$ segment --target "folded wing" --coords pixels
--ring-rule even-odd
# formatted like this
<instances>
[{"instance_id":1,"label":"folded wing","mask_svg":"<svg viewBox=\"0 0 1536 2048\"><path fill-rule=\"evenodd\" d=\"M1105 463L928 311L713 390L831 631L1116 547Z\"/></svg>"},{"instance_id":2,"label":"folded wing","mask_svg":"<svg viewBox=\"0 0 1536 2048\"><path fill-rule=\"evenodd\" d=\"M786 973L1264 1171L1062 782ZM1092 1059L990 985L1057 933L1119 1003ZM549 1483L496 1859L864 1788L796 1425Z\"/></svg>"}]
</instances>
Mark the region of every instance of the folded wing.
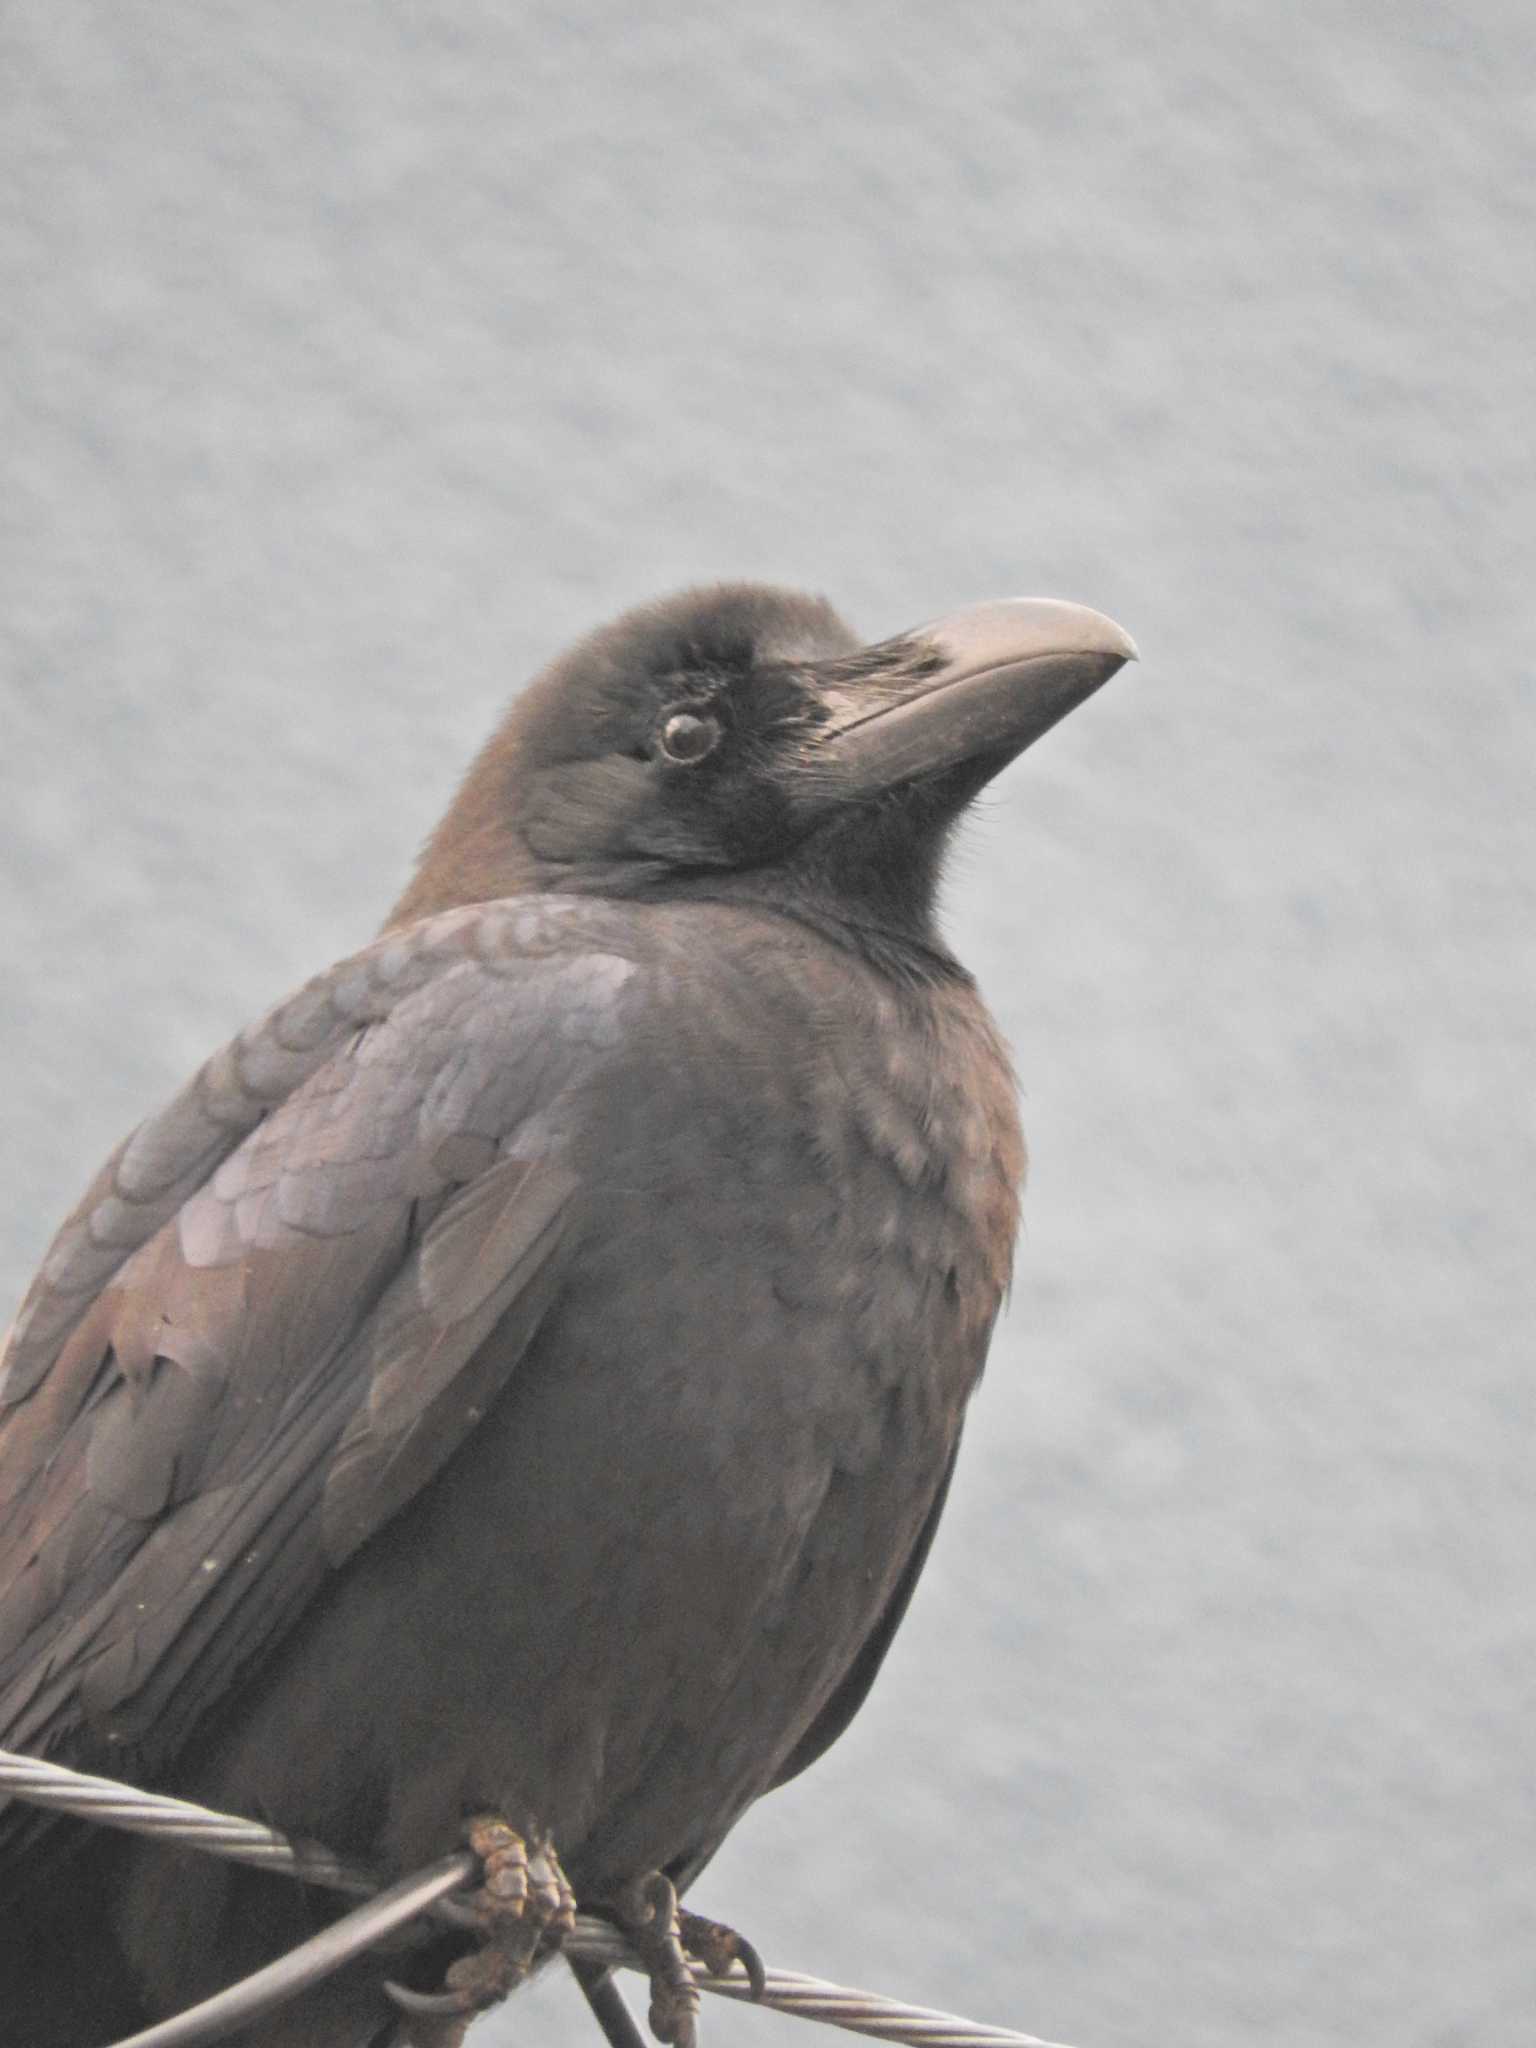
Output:
<instances>
[{"instance_id":1,"label":"folded wing","mask_svg":"<svg viewBox=\"0 0 1536 2048\"><path fill-rule=\"evenodd\" d=\"M598 910L571 899L527 899L434 917L331 969L223 1051L113 1156L57 1238L8 1344L0 1404L0 1743L41 1753L156 1767L251 1661L291 1626L324 1579L437 1472L505 1385L559 1287L581 1206L569 1142L586 1082L622 1039L621 1013L636 969ZM0 1842L23 1821L0 1814Z\"/></svg>"}]
</instances>

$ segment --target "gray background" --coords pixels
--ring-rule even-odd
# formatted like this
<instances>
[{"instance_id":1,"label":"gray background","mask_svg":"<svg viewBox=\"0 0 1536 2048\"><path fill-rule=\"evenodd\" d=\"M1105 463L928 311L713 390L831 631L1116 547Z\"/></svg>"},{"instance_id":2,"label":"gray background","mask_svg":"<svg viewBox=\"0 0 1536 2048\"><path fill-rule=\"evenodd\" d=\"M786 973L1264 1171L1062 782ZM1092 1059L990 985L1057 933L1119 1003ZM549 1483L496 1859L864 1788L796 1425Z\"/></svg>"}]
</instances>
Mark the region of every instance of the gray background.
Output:
<instances>
[{"instance_id":1,"label":"gray background","mask_svg":"<svg viewBox=\"0 0 1536 2048\"><path fill-rule=\"evenodd\" d=\"M702 1892L778 1961L1097 2047L1529 2041L1536 2012L1530 1018L1536 975L1531 407L1536 393L1536 34L1525 6L1033 5L650 7L5 0L1 320L5 326L0 1264L10 1296L103 1150L245 1016L368 933L496 707L561 642L636 598L716 575L759 574L823 587L873 636L974 598L1026 589L1089 600L1130 626L1146 658L1004 779L954 864L951 925L1016 1045L1035 1159L1020 1272L942 1543L875 1701L829 1761L745 1823ZM483 2027L485 2042L595 2038L562 1977ZM713 2007L711 2041L781 2042L794 2023Z\"/></svg>"}]
</instances>

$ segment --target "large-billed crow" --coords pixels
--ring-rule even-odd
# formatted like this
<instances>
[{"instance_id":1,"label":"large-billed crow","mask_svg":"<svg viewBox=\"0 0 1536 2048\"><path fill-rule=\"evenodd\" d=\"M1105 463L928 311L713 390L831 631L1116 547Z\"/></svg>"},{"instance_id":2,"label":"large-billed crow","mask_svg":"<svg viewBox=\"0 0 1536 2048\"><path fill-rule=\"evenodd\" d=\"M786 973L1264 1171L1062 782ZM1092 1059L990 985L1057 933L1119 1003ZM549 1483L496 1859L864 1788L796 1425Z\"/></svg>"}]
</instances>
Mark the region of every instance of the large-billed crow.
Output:
<instances>
[{"instance_id":1,"label":"large-billed crow","mask_svg":"<svg viewBox=\"0 0 1536 2048\"><path fill-rule=\"evenodd\" d=\"M468 2011L495 1995L578 1902L612 1911L650 1945L663 2030L691 2033L663 1873L685 1887L752 1802L819 1756L861 1704L922 1567L1010 1267L1023 1156L1007 1059L978 996L935 929L934 888L947 832L986 781L1135 652L1099 613L1038 599L999 602L863 647L820 600L733 585L639 609L579 644L523 693L475 763L381 938L312 982L221 1052L113 1155L59 1234L11 1332L0 1402L0 1742L249 1813L395 1872L473 1837L503 1888L532 1878L520 1921L486 1903L484 1945L453 1935L355 1967L242 2037L278 2048L456 2038L460 2020L404 2014L382 1981L440 1994ZM0 1812L0 1858L13 1900L0 1923L0 2011L11 2048L84 2048L211 1991L310 1931L330 1906L289 1882L10 1809Z\"/></svg>"}]
</instances>

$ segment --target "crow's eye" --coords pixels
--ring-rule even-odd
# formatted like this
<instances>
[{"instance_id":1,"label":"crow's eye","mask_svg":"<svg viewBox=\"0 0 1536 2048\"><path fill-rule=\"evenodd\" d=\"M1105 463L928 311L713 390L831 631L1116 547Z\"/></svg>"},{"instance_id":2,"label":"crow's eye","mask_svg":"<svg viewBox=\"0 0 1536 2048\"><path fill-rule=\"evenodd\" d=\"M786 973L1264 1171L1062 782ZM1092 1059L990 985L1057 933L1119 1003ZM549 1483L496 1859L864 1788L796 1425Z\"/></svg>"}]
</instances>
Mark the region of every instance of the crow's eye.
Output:
<instances>
[{"instance_id":1,"label":"crow's eye","mask_svg":"<svg viewBox=\"0 0 1536 2048\"><path fill-rule=\"evenodd\" d=\"M659 744L662 752L669 760L683 764L697 763L711 753L718 744L721 737L721 726L714 716L685 711L671 713L664 721L659 731Z\"/></svg>"}]
</instances>

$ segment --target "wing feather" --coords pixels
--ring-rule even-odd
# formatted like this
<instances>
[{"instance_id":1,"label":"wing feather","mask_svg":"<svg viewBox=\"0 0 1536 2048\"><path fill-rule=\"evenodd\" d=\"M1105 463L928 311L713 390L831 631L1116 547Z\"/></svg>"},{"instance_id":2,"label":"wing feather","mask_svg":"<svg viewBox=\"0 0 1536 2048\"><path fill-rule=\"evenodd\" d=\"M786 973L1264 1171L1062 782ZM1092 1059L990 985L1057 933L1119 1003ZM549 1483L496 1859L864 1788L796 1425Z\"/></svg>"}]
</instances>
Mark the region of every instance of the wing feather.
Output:
<instances>
[{"instance_id":1,"label":"wing feather","mask_svg":"<svg viewBox=\"0 0 1536 2048\"><path fill-rule=\"evenodd\" d=\"M436 1474L504 1386L560 1286L581 1192L568 1143L583 1086L622 1036L617 1010L637 963L609 944L602 910L566 899L528 899L437 916L329 970L235 1041L116 1152L61 1231L11 1335L0 1418L0 1740L34 1751L155 1763L171 1754L240 1672L291 1625L327 1575Z\"/></svg>"}]
</instances>

